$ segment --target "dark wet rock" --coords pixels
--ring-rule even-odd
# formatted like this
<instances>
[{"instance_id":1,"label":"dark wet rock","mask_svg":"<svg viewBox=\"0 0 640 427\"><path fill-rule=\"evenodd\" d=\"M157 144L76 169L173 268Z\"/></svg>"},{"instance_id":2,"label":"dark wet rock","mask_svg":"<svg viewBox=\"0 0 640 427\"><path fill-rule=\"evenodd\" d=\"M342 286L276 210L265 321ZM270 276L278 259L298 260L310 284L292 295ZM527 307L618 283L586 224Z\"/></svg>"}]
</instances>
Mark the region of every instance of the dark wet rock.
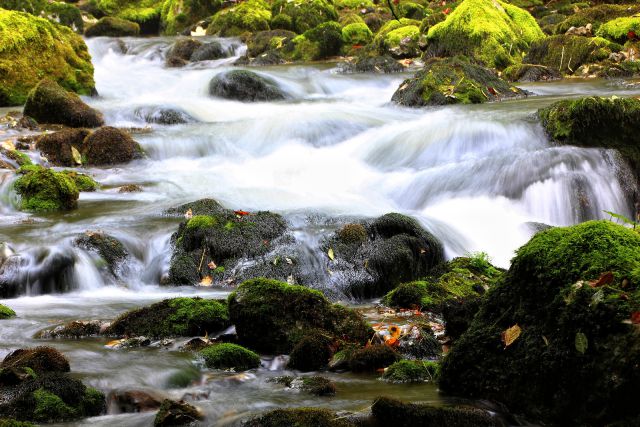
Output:
<instances>
[{"instance_id":1,"label":"dark wet rock","mask_svg":"<svg viewBox=\"0 0 640 427\"><path fill-rule=\"evenodd\" d=\"M640 382L640 372L635 368L640 356L640 344L637 327L631 319L640 307L640 253L637 249L640 242L640 236L632 230L608 221L592 221L569 227L555 227L538 233L526 244L518 250L509 270L487 296L469 327L443 361L439 385L445 393L488 399L506 404L510 410L550 424L565 425L608 425L638 418L638 408L630 394ZM501 333L515 325L521 328L521 335L507 347L503 341Z\"/></svg>"},{"instance_id":2,"label":"dark wet rock","mask_svg":"<svg viewBox=\"0 0 640 427\"><path fill-rule=\"evenodd\" d=\"M504 70L503 75L508 81L515 82L530 82L549 81L561 79L562 75L558 70L540 65L524 64L517 64Z\"/></svg>"},{"instance_id":3,"label":"dark wet rock","mask_svg":"<svg viewBox=\"0 0 640 427\"><path fill-rule=\"evenodd\" d=\"M189 58L191 62L195 62L213 60L224 58L228 56L228 54L220 43L215 41L213 42L205 43L198 47L194 50Z\"/></svg>"},{"instance_id":4,"label":"dark wet rock","mask_svg":"<svg viewBox=\"0 0 640 427\"><path fill-rule=\"evenodd\" d=\"M86 28L85 33L85 37L97 37L101 36L106 37L121 37L136 36L140 34L140 26L136 23L115 17L106 16L101 18L94 24Z\"/></svg>"},{"instance_id":5,"label":"dark wet rock","mask_svg":"<svg viewBox=\"0 0 640 427\"><path fill-rule=\"evenodd\" d=\"M134 389L132 390L115 390L110 393L107 398L107 405L111 411L118 413L134 413L152 411L158 410L166 397L154 391L146 390Z\"/></svg>"},{"instance_id":6,"label":"dark wet rock","mask_svg":"<svg viewBox=\"0 0 640 427\"><path fill-rule=\"evenodd\" d=\"M320 292L299 286L295 286L273 280L263 279L255 279L243 283L228 299L230 320L236 327L236 331L240 342L253 350L268 353L289 353L302 338L313 330L323 330L328 336L339 337L345 342L351 342L363 345L372 336L372 330L364 321L361 315L354 311L338 305L332 305Z\"/></svg>"},{"instance_id":7,"label":"dark wet rock","mask_svg":"<svg viewBox=\"0 0 640 427\"><path fill-rule=\"evenodd\" d=\"M43 79L29 94L26 101L24 109L24 114L33 118L39 123L54 124L59 124L71 127L85 127L92 128L104 125L104 119L101 113L85 104L75 93L68 92L55 82L48 79Z\"/></svg>"},{"instance_id":8,"label":"dark wet rock","mask_svg":"<svg viewBox=\"0 0 640 427\"><path fill-rule=\"evenodd\" d=\"M36 149L40 150L41 154L44 155L51 164L57 166L74 166L78 163L74 159L72 149L81 150L84 140L91 132L89 129L81 128L76 129L65 129L54 133L44 134L37 139L36 144Z\"/></svg>"},{"instance_id":9,"label":"dark wet rock","mask_svg":"<svg viewBox=\"0 0 640 427\"><path fill-rule=\"evenodd\" d=\"M97 254L104 260L111 273L115 275L120 269L123 263L129 258L130 254L122 243L115 238L99 231L88 231L74 239L74 245Z\"/></svg>"},{"instance_id":10,"label":"dark wet rock","mask_svg":"<svg viewBox=\"0 0 640 427\"><path fill-rule=\"evenodd\" d=\"M287 61L280 50L270 50L266 52L261 54L260 54L254 58L249 58L248 56L244 56L238 59L234 64L240 66L247 65L256 66L260 66L279 65L287 63Z\"/></svg>"},{"instance_id":11,"label":"dark wet rock","mask_svg":"<svg viewBox=\"0 0 640 427\"><path fill-rule=\"evenodd\" d=\"M333 396L336 392L335 384L327 378L321 376L299 377L284 376L274 378L272 381L283 385L292 390L298 390L317 396Z\"/></svg>"},{"instance_id":12,"label":"dark wet rock","mask_svg":"<svg viewBox=\"0 0 640 427\"><path fill-rule=\"evenodd\" d=\"M118 192L121 193L133 193L142 192L144 191L142 187L138 185L134 184L128 184L118 188Z\"/></svg>"},{"instance_id":13,"label":"dark wet rock","mask_svg":"<svg viewBox=\"0 0 640 427\"><path fill-rule=\"evenodd\" d=\"M176 401L165 399L162 403L160 408L154 420L154 427L185 426L195 425L199 421L204 420L204 415L199 409L183 401L176 402Z\"/></svg>"},{"instance_id":14,"label":"dark wet rock","mask_svg":"<svg viewBox=\"0 0 640 427\"><path fill-rule=\"evenodd\" d=\"M244 70L234 70L217 74L211 81L209 85L209 93L213 96L228 99L246 102L254 102L284 100L289 96L271 79L252 72Z\"/></svg>"},{"instance_id":15,"label":"dark wet rock","mask_svg":"<svg viewBox=\"0 0 640 427\"><path fill-rule=\"evenodd\" d=\"M380 56L370 57L366 56L362 57L358 57L353 61L343 63L339 64L340 71L344 73L385 73L383 74L398 73L404 71L405 67L395 59L390 56L384 55L386 56Z\"/></svg>"},{"instance_id":16,"label":"dark wet rock","mask_svg":"<svg viewBox=\"0 0 640 427\"><path fill-rule=\"evenodd\" d=\"M193 117L184 111L173 108L148 108L142 107L135 110L135 115L143 119L148 123L160 124L165 125L170 125L192 123L196 121Z\"/></svg>"},{"instance_id":17,"label":"dark wet rock","mask_svg":"<svg viewBox=\"0 0 640 427\"><path fill-rule=\"evenodd\" d=\"M297 408L293 409L278 409L272 410L243 422L243 427L273 427L296 426L333 427L352 427L355 425L339 417L333 412L327 409L313 408Z\"/></svg>"},{"instance_id":18,"label":"dark wet rock","mask_svg":"<svg viewBox=\"0 0 640 427\"><path fill-rule=\"evenodd\" d=\"M105 334L119 337L136 336L146 336L154 338L162 338L176 336L203 336L208 333L218 332L229 326L229 319L226 307L218 301L199 298L180 297L164 300L154 304L127 312L120 316L106 329Z\"/></svg>"},{"instance_id":19,"label":"dark wet rock","mask_svg":"<svg viewBox=\"0 0 640 427\"><path fill-rule=\"evenodd\" d=\"M236 371L244 371L260 367L260 357L254 352L236 344L230 343L222 343L209 346L200 351L200 355L204 358L206 366L213 369L232 369Z\"/></svg>"},{"instance_id":20,"label":"dark wet rock","mask_svg":"<svg viewBox=\"0 0 640 427\"><path fill-rule=\"evenodd\" d=\"M65 356L57 350L51 347L42 347L19 349L8 354L0 364L0 369L10 368L19 369L29 368L37 375L54 372L64 373L70 371L70 367L69 362Z\"/></svg>"},{"instance_id":21,"label":"dark wet rock","mask_svg":"<svg viewBox=\"0 0 640 427\"><path fill-rule=\"evenodd\" d=\"M333 354L332 347L332 339L321 332L313 332L304 336L292 349L287 367L304 372L317 371L327 366Z\"/></svg>"},{"instance_id":22,"label":"dark wet rock","mask_svg":"<svg viewBox=\"0 0 640 427\"><path fill-rule=\"evenodd\" d=\"M442 314L445 326L447 337L453 342L459 339L462 335L469 327L473 319L480 308L482 301L480 296L468 297L464 299L452 299L445 302L442 307Z\"/></svg>"},{"instance_id":23,"label":"dark wet rock","mask_svg":"<svg viewBox=\"0 0 640 427\"><path fill-rule=\"evenodd\" d=\"M171 67L182 66L178 64L186 65L190 60L195 51L203 45L201 42L192 38L181 38L176 41L168 52L166 59L166 65Z\"/></svg>"},{"instance_id":24,"label":"dark wet rock","mask_svg":"<svg viewBox=\"0 0 640 427\"><path fill-rule=\"evenodd\" d=\"M416 325L411 332L410 336L400 339L400 343L397 348L398 353L399 353L405 357L413 359L430 359L439 357L442 353L442 346L428 326L421 327Z\"/></svg>"},{"instance_id":25,"label":"dark wet rock","mask_svg":"<svg viewBox=\"0 0 640 427\"><path fill-rule=\"evenodd\" d=\"M406 403L395 399L380 397L373 402L372 409L372 417L381 425L393 425L399 427L428 426L467 427L501 427L506 425L503 421L485 410L461 406L432 406L428 404L422 404Z\"/></svg>"},{"instance_id":26,"label":"dark wet rock","mask_svg":"<svg viewBox=\"0 0 640 427\"><path fill-rule=\"evenodd\" d=\"M77 339L94 336L98 336L104 329L108 325L103 322L96 320L90 321L73 321L66 324L57 326L52 329L48 329L38 332L35 337L41 339L54 339L58 338L69 339Z\"/></svg>"},{"instance_id":27,"label":"dark wet rock","mask_svg":"<svg viewBox=\"0 0 640 427\"><path fill-rule=\"evenodd\" d=\"M411 107L418 107L436 105L461 104L473 104L506 99L525 95L525 92L510 85L491 70L475 64L461 57L452 58L434 58L427 61L423 70L419 71L414 77L404 81L392 97L392 101L401 105Z\"/></svg>"},{"instance_id":28,"label":"dark wet rock","mask_svg":"<svg viewBox=\"0 0 640 427\"><path fill-rule=\"evenodd\" d=\"M387 367L401 359L400 355L390 347L386 345L372 345L355 351L351 355L349 359L349 366L352 371L357 372L375 372L380 369Z\"/></svg>"},{"instance_id":29,"label":"dark wet rock","mask_svg":"<svg viewBox=\"0 0 640 427\"><path fill-rule=\"evenodd\" d=\"M100 128L88 136L84 141L81 153L87 165L110 165L129 162L129 161L141 158L143 154L141 147L128 133L116 128L106 126Z\"/></svg>"},{"instance_id":30,"label":"dark wet rock","mask_svg":"<svg viewBox=\"0 0 640 427\"><path fill-rule=\"evenodd\" d=\"M396 213L390 213L372 221L361 224L366 230L366 241L342 240L340 230L323 243L323 249L327 254L332 250L335 260L329 260L329 268L334 275L339 274L343 292L350 296L367 298L381 295L403 282L425 276L429 270L443 260L443 248L435 237L425 230L412 218Z\"/></svg>"}]
</instances>

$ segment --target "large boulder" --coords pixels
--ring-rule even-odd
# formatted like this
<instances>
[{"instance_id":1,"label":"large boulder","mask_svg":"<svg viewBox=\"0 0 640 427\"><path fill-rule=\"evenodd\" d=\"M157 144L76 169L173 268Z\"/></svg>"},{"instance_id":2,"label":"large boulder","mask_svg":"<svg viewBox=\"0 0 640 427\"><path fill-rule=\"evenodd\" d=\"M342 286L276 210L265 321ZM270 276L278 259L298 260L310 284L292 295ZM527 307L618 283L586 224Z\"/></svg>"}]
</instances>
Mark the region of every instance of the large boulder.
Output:
<instances>
[{"instance_id":1,"label":"large boulder","mask_svg":"<svg viewBox=\"0 0 640 427\"><path fill-rule=\"evenodd\" d=\"M522 61L529 64L543 65L567 74L572 74L582 65L598 62L608 58L611 54L620 50L621 46L599 37L587 37L572 35L557 35L538 40L532 43L529 51Z\"/></svg>"},{"instance_id":2,"label":"large boulder","mask_svg":"<svg viewBox=\"0 0 640 427\"><path fill-rule=\"evenodd\" d=\"M164 2L163 0L90 0L88 7L93 16L100 17L107 16L133 22L139 26L141 34L158 34L160 29L161 10Z\"/></svg>"},{"instance_id":3,"label":"large boulder","mask_svg":"<svg viewBox=\"0 0 640 427\"><path fill-rule=\"evenodd\" d=\"M30 166L23 166L19 171L20 177L14 182L14 188L21 198L21 209L29 211L41 212L61 210L71 210L77 208L77 201L79 197L79 191L73 180L67 174L60 172L55 172L51 169L45 168L41 166L32 165Z\"/></svg>"},{"instance_id":4,"label":"large boulder","mask_svg":"<svg viewBox=\"0 0 640 427\"><path fill-rule=\"evenodd\" d=\"M367 298L381 296L401 283L424 277L435 266L443 261L443 248L439 241L412 218L396 213L390 213L372 221L361 223L347 224L323 242L322 246L329 259L329 268L332 273L332 280L344 287L341 292L352 297Z\"/></svg>"},{"instance_id":5,"label":"large boulder","mask_svg":"<svg viewBox=\"0 0 640 427\"><path fill-rule=\"evenodd\" d=\"M275 20L280 16L285 16L290 18L291 28L286 28L301 34L312 29L325 22L338 20L338 15L331 1L323 0L276 0L272 5L271 10Z\"/></svg>"},{"instance_id":6,"label":"large boulder","mask_svg":"<svg viewBox=\"0 0 640 427\"><path fill-rule=\"evenodd\" d=\"M640 17L636 16L628 16L614 19L603 24L600 27L596 33L599 36L615 42L623 44L628 40L636 38L635 34L640 31Z\"/></svg>"},{"instance_id":7,"label":"large boulder","mask_svg":"<svg viewBox=\"0 0 640 427\"><path fill-rule=\"evenodd\" d=\"M77 32L82 32L84 25L81 12L77 6L60 1L54 1L48 2L41 0L0 0L0 8L10 10L14 10L29 13L33 15L45 18L54 23L66 26Z\"/></svg>"},{"instance_id":8,"label":"large boulder","mask_svg":"<svg viewBox=\"0 0 640 427\"><path fill-rule=\"evenodd\" d=\"M246 32L254 32L268 30L270 29L269 23L271 19L271 14L268 3L263 0L247 0L233 7L221 10L215 14L212 21L207 30L207 35L218 35L224 37L238 36Z\"/></svg>"},{"instance_id":9,"label":"large boulder","mask_svg":"<svg viewBox=\"0 0 640 427\"><path fill-rule=\"evenodd\" d=\"M88 129L80 128L74 129L66 129L56 132L42 134L36 141L36 149L40 150L41 154L45 156L50 163L56 166L66 166L70 167L78 164L77 159L75 159L73 149L80 151L85 138L92 132Z\"/></svg>"},{"instance_id":10,"label":"large boulder","mask_svg":"<svg viewBox=\"0 0 640 427\"><path fill-rule=\"evenodd\" d=\"M115 238L100 231L88 231L74 239L74 245L97 254L101 257L109 271L115 275L121 269L122 265L130 256L129 252L121 242Z\"/></svg>"},{"instance_id":11,"label":"large boulder","mask_svg":"<svg viewBox=\"0 0 640 427\"><path fill-rule=\"evenodd\" d=\"M460 57L452 58L434 58L427 61L423 69L412 78L405 80L393 95L392 101L404 106L417 107L435 105L460 104L474 104L501 100L526 95L523 91L512 86L491 70Z\"/></svg>"},{"instance_id":12,"label":"large boulder","mask_svg":"<svg viewBox=\"0 0 640 427\"><path fill-rule=\"evenodd\" d=\"M519 249L508 272L489 294L470 326L443 361L439 386L445 393L476 398L484 398L506 403L511 411L526 414L532 419L560 425L607 425L637 421L640 412L632 395L640 380L637 364L640 359L640 341L637 328L640 298L640 237L636 231L605 221L592 221L569 227L552 228L538 233L525 245Z\"/></svg>"},{"instance_id":13,"label":"large boulder","mask_svg":"<svg viewBox=\"0 0 640 427\"><path fill-rule=\"evenodd\" d=\"M37 376L48 372L55 372L64 373L70 371L70 366L66 357L57 350L51 347L34 347L36 348L18 349L8 354L0 364L0 369L31 369Z\"/></svg>"},{"instance_id":14,"label":"large boulder","mask_svg":"<svg viewBox=\"0 0 640 427\"><path fill-rule=\"evenodd\" d=\"M209 93L213 96L228 99L247 102L256 102L282 100L287 98L287 94L273 80L250 71L242 70L233 70L217 74L211 81L209 85Z\"/></svg>"},{"instance_id":15,"label":"large boulder","mask_svg":"<svg viewBox=\"0 0 640 427\"><path fill-rule=\"evenodd\" d=\"M236 291L229 296L228 302L230 319L235 326L240 342L254 350L267 353L286 353L292 350L299 341L312 330L322 330L326 335L338 338L344 342L352 342L362 345L371 337L372 331L360 315L354 311L337 305L332 305L320 292L303 287L266 279L254 279L242 283Z\"/></svg>"},{"instance_id":16,"label":"large boulder","mask_svg":"<svg viewBox=\"0 0 640 427\"><path fill-rule=\"evenodd\" d=\"M205 363L208 368L217 369L232 369L236 371L244 371L260 367L260 357L255 353L239 345L231 343L221 343L211 346L209 346L200 351L200 355L204 358Z\"/></svg>"},{"instance_id":17,"label":"large boulder","mask_svg":"<svg viewBox=\"0 0 640 427\"><path fill-rule=\"evenodd\" d=\"M331 21L323 23L314 28L307 31L302 35L296 37L285 44L282 50L283 54L292 60L305 61L319 60L326 59L339 54L343 45L342 30L340 25L336 22Z\"/></svg>"},{"instance_id":18,"label":"large boulder","mask_svg":"<svg viewBox=\"0 0 640 427\"><path fill-rule=\"evenodd\" d=\"M35 119L40 123L59 124L71 127L83 127L94 128L104 125L104 119L101 113L85 104L76 94L67 91L53 80L43 78L29 94L26 100L24 110L24 114Z\"/></svg>"},{"instance_id":19,"label":"large boulder","mask_svg":"<svg viewBox=\"0 0 640 427\"><path fill-rule=\"evenodd\" d=\"M143 152L140 146L128 133L116 128L107 126L100 128L85 138L82 147L81 153L85 164L90 165L110 165L128 162L143 157Z\"/></svg>"},{"instance_id":20,"label":"large boulder","mask_svg":"<svg viewBox=\"0 0 640 427\"><path fill-rule=\"evenodd\" d=\"M179 67L187 64L195 51L203 45L203 43L193 38L185 38L187 37L179 39L175 42L167 53L166 61L165 62L167 66L174 67Z\"/></svg>"},{"instance_id":21,"label":"large boulder","mask_svg":"<svg viewBox=\"0 0 640 427\"><path fill-rule=\"evenodd\" d=\"M66 27L56 25L46 20L24 13L0 9L0 81L0 106L20 105L24 103L30 90L35 87L44 76L58 83L67 90L71 90L83 95L89 95L95 92L95 84L93 78L93 68L87 47L82 38Z\"/></svg>"},{"instance_id":22,"label":"large boulder","mask_svg":"<svg viewBox=\"0 0 640 427\"><path fill-rule=\"evenodd\" d=\"M207 334L219 332L229 325L227 307L218 301L198 298L179 297L165 300L154 304L127 312L119 317L106 329L105 334L120 337L127 337L144 336L150 338L162 338L178 336L203 336Z\"/></svg>"},{"instance_id":23,"label":"large boulder","mask_svg":"<svg viewBox=\"0 0 640 427\"><path fill-rule=\"evenodd\" d=\"M201 20L214 14L222 7L223 0L165 0L162 5L161 18L161 26L164 33L168 35L175 35L182 32L197 23Z\"/></svg>"},{"instance_id":24,"label":"large boulder","mask_svg":"<svg viewBox=\"0 0 640 427\"><path fill-rule=\"evenodd\" d=\"M420 35L420 22L411 19L404 18L390 21L383 25L377 33L373 41L373 46L379 55L390 55L396 58L407 58L419 56L421 52L418 46L418 42Z\"/></svg>"},{"instance_id":25,"label":"large boulder","mask_svg":"<svg viewBox=\"0 0 640 427\"><path fill-rule=\"evenodd\" d=\"M140 26L136 23L115 17L103 17L94 24L88 27L85 31L85 37L127 37L138 36L140 32Z\"/></svg>"},{"instance_id":26,"label":"large boulder","mask_svg":"<svg viewBox=\"0 0 640 427\"><path fill-rule=\"evenodd\" d=\"M442 22L437 24L430 28L427 34L428 46L427 54L435 56L445 56L464 55L472 57L483 62L489 67L502 69L518 61L529 48L531 43L544 39L544 34L533 17L526 11L508 3L498 0L465 0Z\"/></svg>"}]
</instances>

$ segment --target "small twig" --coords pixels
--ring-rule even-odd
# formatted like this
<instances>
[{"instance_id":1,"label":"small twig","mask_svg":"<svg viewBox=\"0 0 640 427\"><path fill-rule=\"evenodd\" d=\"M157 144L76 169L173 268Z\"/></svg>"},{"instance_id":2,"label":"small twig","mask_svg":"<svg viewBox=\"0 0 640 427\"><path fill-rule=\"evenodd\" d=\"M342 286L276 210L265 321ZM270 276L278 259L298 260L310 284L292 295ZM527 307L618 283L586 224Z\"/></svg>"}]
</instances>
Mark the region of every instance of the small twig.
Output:
<instances>
[{"instance_id":1,"label":"small twig","mask_svg":"<svg viewBox=\"0 0 640 427\"><path fill-rule=\"evenodd\" d=\"M395 19L395 20L400 21L400 20L396 14L391 2L391 0L387 0L388 5L390 10L392 14Z\"/></svg>"},{"instance_id":2,"label":"small twig","mask_svg":"<svg viewBox=\"0 0 640 427\"><path fill-rule=\"evenodd\" d=\"M200 276L200 272L202 268L202 266L204 259L207 247L206 248L206 244L203 249L203 250L200 262L198 269L198 273Z\"/></svg>"}]
</instances>

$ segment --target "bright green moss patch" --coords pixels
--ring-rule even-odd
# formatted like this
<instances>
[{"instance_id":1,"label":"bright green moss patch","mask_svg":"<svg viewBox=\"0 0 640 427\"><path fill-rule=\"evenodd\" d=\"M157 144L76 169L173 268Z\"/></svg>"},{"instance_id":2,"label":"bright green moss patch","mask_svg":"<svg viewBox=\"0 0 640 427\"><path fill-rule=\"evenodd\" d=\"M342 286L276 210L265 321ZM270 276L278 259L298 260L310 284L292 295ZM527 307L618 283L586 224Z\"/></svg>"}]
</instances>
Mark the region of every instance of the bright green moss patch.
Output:
<instances>
[{"instance_id":1,"label":"bright green moss patch","mask_svg":"<svg viewBox=\"0 0 640 427\"><path fill-rule=\"evenodd\" d=\"M85 37L97 37L101 36L106 37L119 37L138 36L140 33L140 27L137 23L117 17L103 17L94 24L88 27L85 32Z\"/></svg>"},{"instance_id":2,"label":"bright green moss patch","mask_svg":"<svg viewBox=\"0 0 640 427\"><path fill-rule=\"evenodd\" d=\"M358 23L352 23L345 26L342 30L342 34L343 40L346 45L365 45L369 43L373 38L373 34L366 24L363 22Z\"/></svg>"},{"instance_id":3,"label":"bright green moss patch","mask_svg":"<svg viewBox=\"0 0 640 427\"><path fill-rule=\"evenodd\" d=\"M385 381L397 383L417 382L436 381L439 373L439 365L437 362L404 360L399 361L394 363L386 369L382 377Z\"/></svg>"},{"instance_id":4,"label":"bright green moss patch","mask_svg":"<svg viewBox=\"0 0 640 427\"><path fill-rule=\"evenodd\" d=\"M29 91L42 79L47 77L57 82L66 89L85 95L91 94L95 89L91 59L84 41L69 28L53 24L47 20L24 13L0 9L0 106L23 105Z\"/></svg>"},{"instance_id":5,"label":"bright green moss patch","mask_svg":"<svg viewBox=\"0 0 640 427\"><path fill-rule=\"evenodd\" d=\"M374 7L374 3L370 0L334 0L334 4L336 8L340 10L343 9L359 9L371 7Z\"/></svg>"},{"instance_id":6,"label":"bright green moss patch","mask_svg":"<svg viewBox=\"0 0 640 427\"><path fill-rule=\"evenodd\" d=\"M337 21L338 17L337 12L330 1L322 0L277 0L272 3L271 11L274 17L280 14L284 14L291 18L291 28L288 28L300 34L310 30L327 21Z\"/></svg>"},{"instance_id":7,"label":"bright green moss patch","mask_svg":"<svg viewBox=\"0 0 640 427\"><path fill-rule=\"evenodd\" d=\"M76 418L77 415L75 410L71 407L64 403L62 399L56 395L42 388L40 388L33 393L35 403L35 407L33 415L36 421L47 422L52 422Z\"/></svg>"},{"instance_id":8,"label":"bright green moss patch","mask_svg":"<svg viewBox=\"0 0 640 427\"><path fill-rule=\"evenodd\" d=\"M634 14L640 12L640 5L624 4L602 4L591 7L582 9L570 15L555 27L555 34L564 34L570 27L581 27L592 23L592 31L596 32L603 23L619 18L632 16Z\"/></svg>"},{"instance_id":9,"label":"bright green moss patch","mask_svg":"<svg viewBox=\"0 0 640 427\"><path fill-rule=\"evenodd\" d=\"M21 197L21 210L40 212L62 210L70 210L76 208L79 195L78 189L72 179L66 174L42 167L43 166L23 166L18 172L22 175L14 182L14 189Z\"/></svg>"},{"instance_id":10,"label":"bright green moss patch","mask_svg":"<svg viewBox=\"0 0 640 427\"><path fill-rule=\"evenodd\" d=\"M216 13L212 21L207 30L207 34L223 36L238 36L246 32L254 32L267 30L271 29L269 25L272 17L268 4L262 0L248 0L230 8L224 9Z\"/></svg>"},{"instance_id":11,"label":"bright green moss patch","mask_svg":"<svg viewBox=\"0 0 640 427\"><path fill-rule=\"evenodd\" d=\"M93 192L99 189L100 185L91 177L85 174L79 173L75 171L69 170L65 170L61 172L65 174L70 178L71 178L80 192Z\"/></svg>"},{"instance_id":12,"label":"bright green moss patch","mask_svg":"<svg viewBox=\"0 0 640 427\"><path fill-rule=\"evenodd\" d=\"M4 305L0 304L0 319L6 319L11 318L16 316L16 315L15 311L8 307Z\"/></svg>"},{"instance_id":13,"label":"bright green moss patch","mask_svg":"<svg viewBox=\"0 0 640 427\"><path fill-rule=\"evenodd\" d=\"M640 33L640 17L634 17L624 17L615 19L607 22L600 26L599 30L597 31L597 35L618 43L625 43L628 39L628 33L632 32L637 34Z\"/></svg>"},{"instance_id":14,"label":"bright green moss patch","mask_svg":"<svg viewBox=\"0 0 640 427\"><path fill-rule=\"evenodd\" d=\"M187 229L204 229L213 227L217 225L218 221L216 217L212 216L203 215L195 216L188 221L186 225Z\"/></svg>"},{"instance_id":15,"label":"bright green moss patch","mask_svg":"<svg viewBox=\"0 0 640 427\"><path fill-rule=\"evenodd\" d=\"M579 66L596 62L607 59L612 52L616 52L620 50L621 46L600 37L595 37L591 38L587 37L567 35L557 35L532 43L530 50L524 59L524 63L542 65L556 69L564 73L572 74Z\"/></svg>"},{"instance_id":16,"label":"bright green moss patch","mask_svg":"<svg viewBox=\"0 0 640 427\"><path fill-rule=\"evenodd\" d=\"M430 28L427 35L429 43L429 51L438 56L466 55L482 61L488 66L502 69L522 59L523 53L527 51L531 43L544 38L544 34L533 17L526 11L499 0L465 0L448 16L446 20Z\"/></svg>"},{"instance_id":17,"label":"bright green moss patch","mask_svg":"<svg viewBox=\"0 0 640 427\"><path fill-rule=\"evenodd\" d=\"M207 367L217 369L233 369L237 371L243 371L256 368L260 366L260 359L257 354L241 346L230 343L223 343L208 347L200 351L206 363Z\"/></svg>"},{"instance_id":18,"label":"bright green moss patch","mask_svg":"<svg viewBox=\"0 0 640 427\"><path fill-rule=\"evenodd\" d=\"M143 33L157 32L159 25L161 11L164 0L89 0L89 2L100 14L123 19L137 23L143 29Z\"/></svg>"},{"instance_id":19,"label":"bright green moss patch","mask_svg":"<svg viewBox=\"0 0 640 427\"><path fill-rule=\"evenodd\" d=\"M200 20L208 17L214 14L222 7L222 0L165 0L162 7L161 17L163 32L169 35L174 35L181 32L185 29L196 23Z\"/></svg>"}]
</instances>

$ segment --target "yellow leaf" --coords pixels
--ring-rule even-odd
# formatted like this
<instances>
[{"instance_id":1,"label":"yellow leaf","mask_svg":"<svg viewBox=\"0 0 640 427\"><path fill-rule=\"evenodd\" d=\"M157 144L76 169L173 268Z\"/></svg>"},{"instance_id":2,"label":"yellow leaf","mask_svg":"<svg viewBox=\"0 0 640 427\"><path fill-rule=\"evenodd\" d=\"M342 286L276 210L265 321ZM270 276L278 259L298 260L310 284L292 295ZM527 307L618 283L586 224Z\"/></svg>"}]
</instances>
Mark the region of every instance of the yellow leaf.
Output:
<instances>
[{"instance_id":1,"label":"yellow leaf","mask_svg":"<svg viewBox=\"0 0 640 427\"><path fill-rule=\"evenodd\" d=\"M212 278L210 276L207 276L203 277L200 283L201 286L211 286L213 282Z\"/></svg>"},{"instance_id":2,"label":"yellow leaf","mask_svg":"<svg viewBox=\"0 0 640 427\"><path fill-rule=\"evenodd\" d=\"M193 213L191 208L187 210L184 215L185 219L189 220L193 217Z\"/></svg>"},{"instance_id":3,"label":"yellow leaf","mask_svg":"<svg viewBox=\"0 0 640 427\"><path fill-rule=\"evenodd\" d=\"M333 261L335 258L335 256L333 248L329 248L328 252L327 253L329 258Z\"/></svg>"},{"instance_id":4,"label":"yellow leaf","mask_svg":"<svg viewBox=\"0 0 640 427\"><path fill-rule=\"evenodd\" d=\"M72 157L75 163L79 165L83 164L82 163L82 157L80 153L75 147L71 146L71 151Z\"/></svg>"},{"instance_id":5,"label":"yellow leaf","mask_svg":"<svg viewBox=\"0 0 640 427\"><path fill-rule=\"evenodd\" d=\"M390 325L388 328L389 334L390 332L391 337L398 339L400 337L401 333L401 328L396 325Z\"/></svg>"},{"instance_id":6,"label":"yellow leaf","mask_svg":"<svg viewBox=\"0 0 640 427\"><path fill-rule=\"evenodd\" d=\"M217 267L216 263L213 261L212 261L208 263L208 268L212 270L215 270Z\"/></svg>"},{"instance_id":7,"label":"yellow leaf","mask_svg":"<svg viewBox=\"0 0 640 427\"><path fill-rule=\"evenodd\" d=\"M515 325L505 330L502 334L502 340L505 346L506 347L510 346L516 340L517 340L520 335L522 331L519 325Z\"/></svg>"}]
</instances>

